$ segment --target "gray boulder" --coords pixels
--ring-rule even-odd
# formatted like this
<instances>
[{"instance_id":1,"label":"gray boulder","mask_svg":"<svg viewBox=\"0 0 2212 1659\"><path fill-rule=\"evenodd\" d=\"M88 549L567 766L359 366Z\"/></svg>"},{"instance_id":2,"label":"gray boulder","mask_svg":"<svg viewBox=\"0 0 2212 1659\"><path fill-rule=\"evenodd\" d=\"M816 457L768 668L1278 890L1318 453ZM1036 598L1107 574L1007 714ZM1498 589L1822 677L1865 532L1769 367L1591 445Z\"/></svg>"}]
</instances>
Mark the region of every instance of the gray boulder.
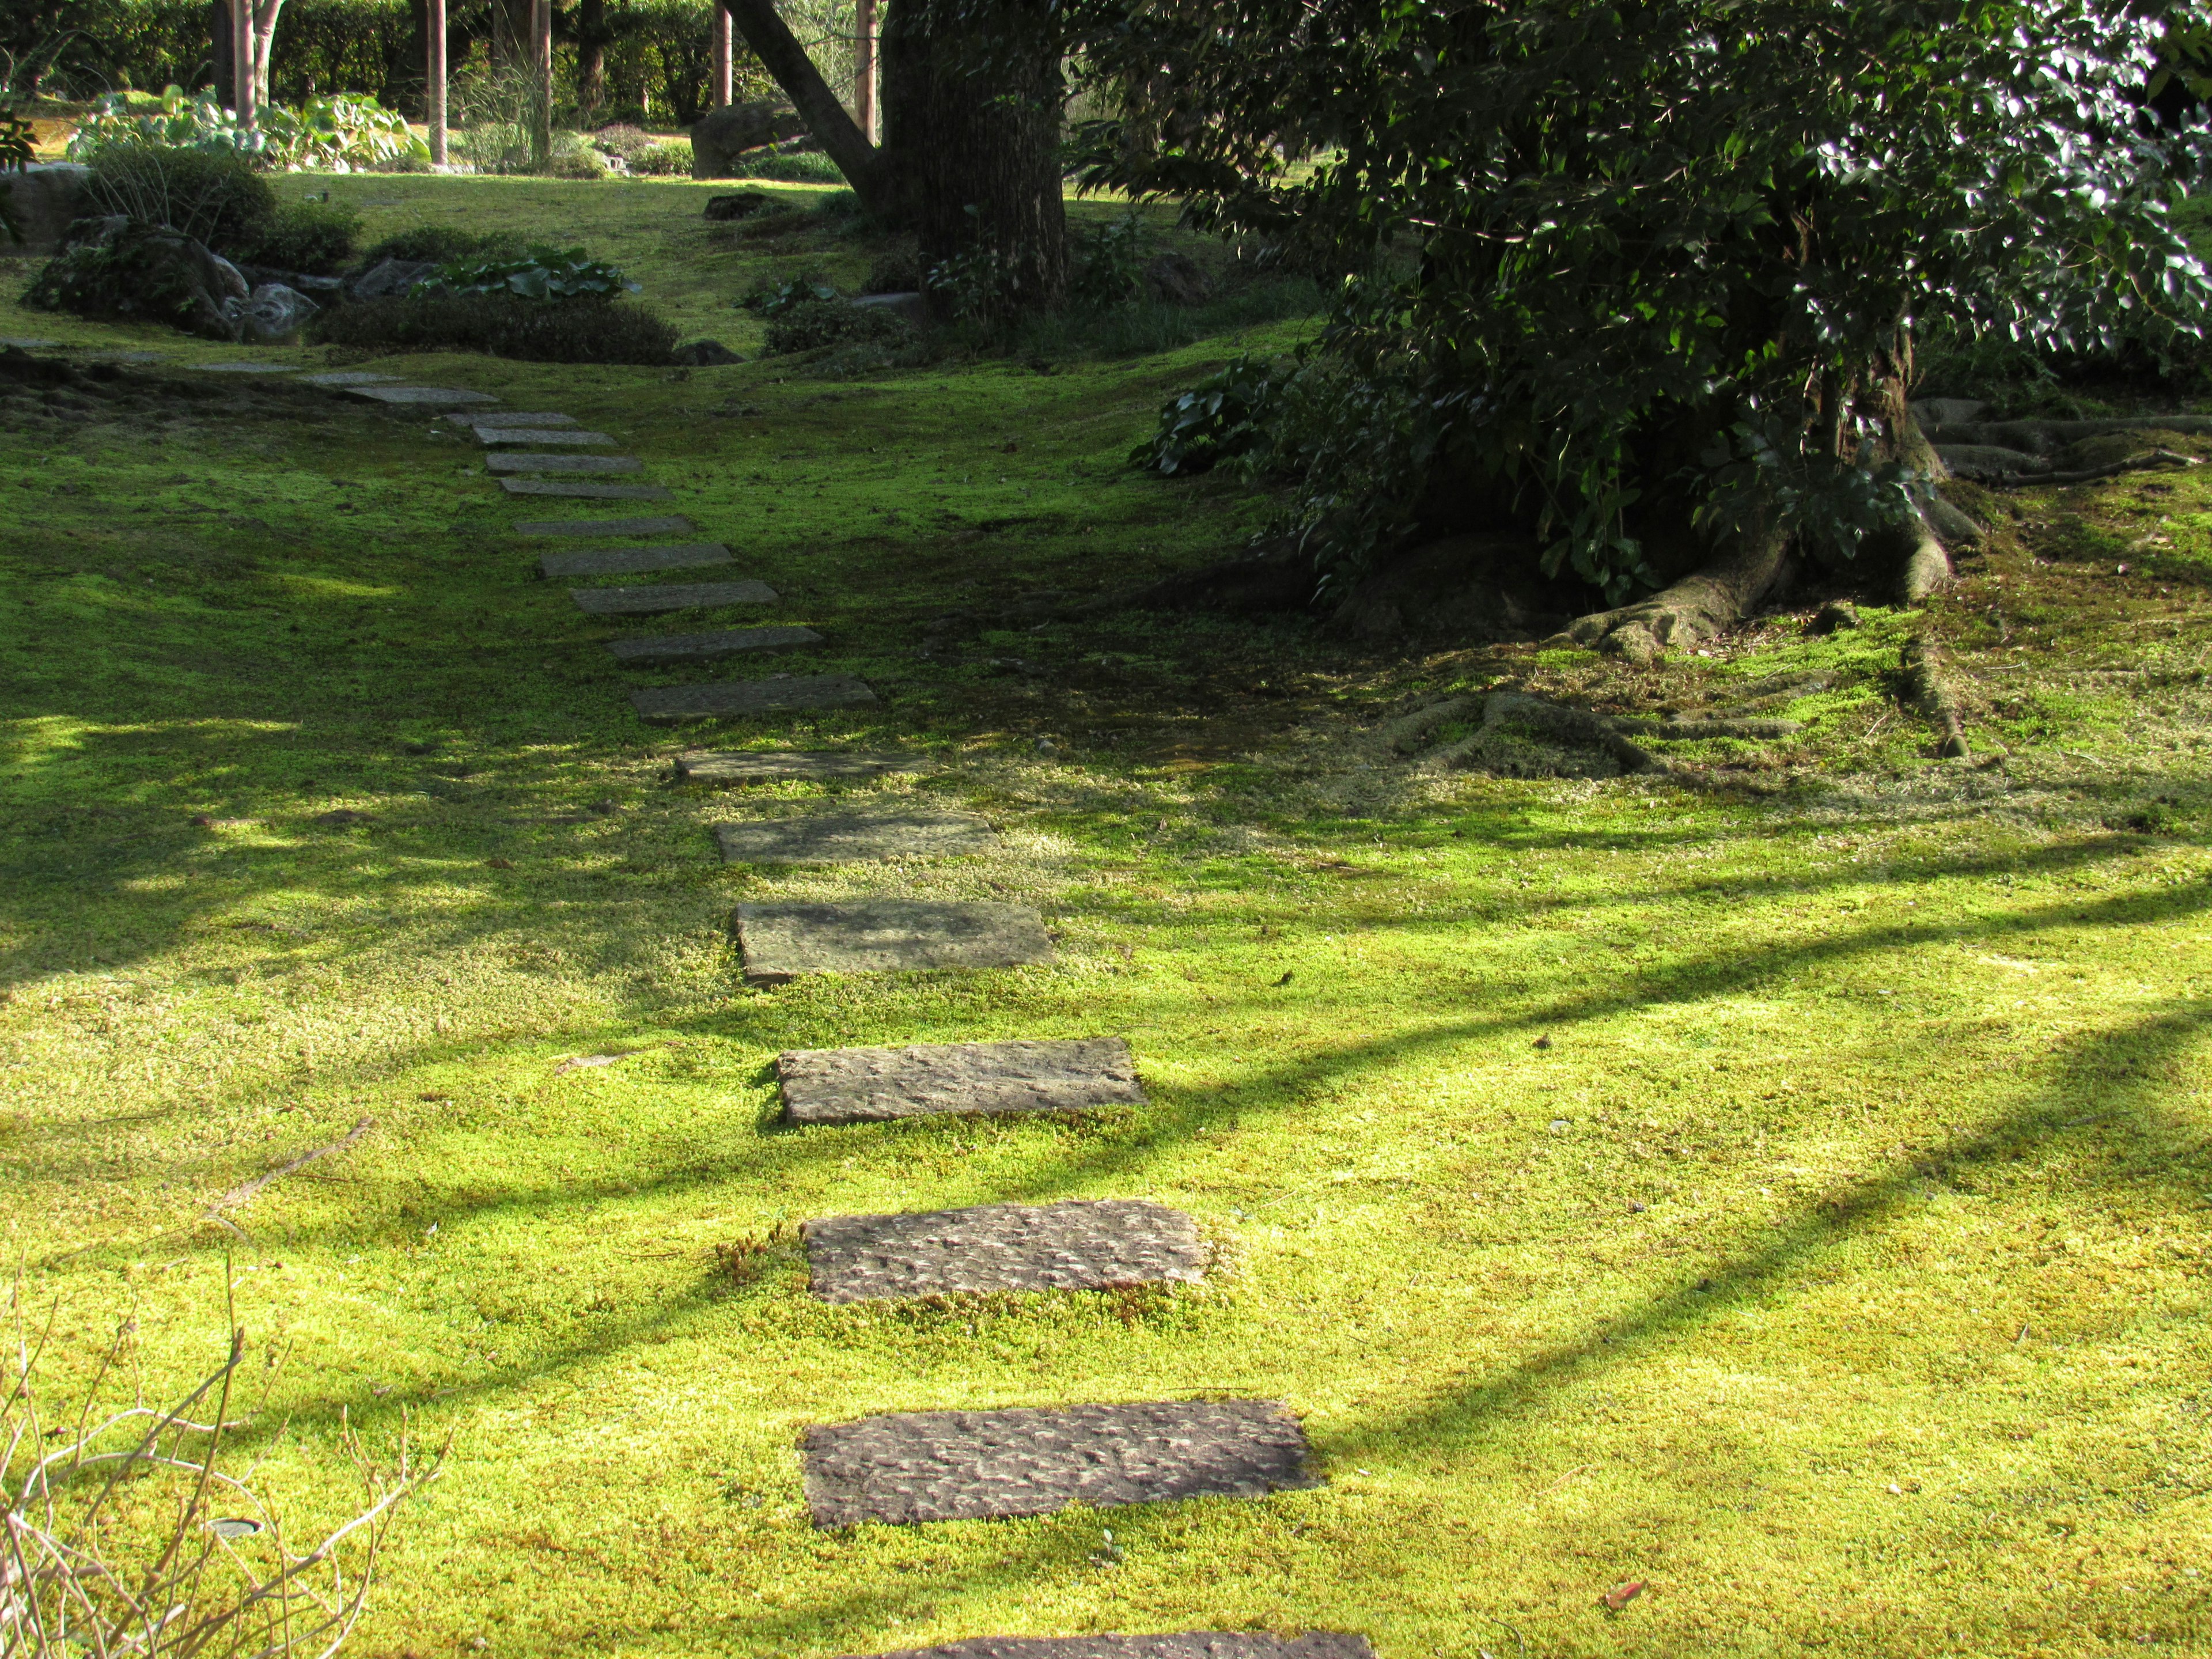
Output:
<instances>
[{"instance_id":1,"label":"gray boulder","mask_svg":"<svg viewBox=\"0 0 2212 1659\"><path fill-rule=\"evenodd\" d=\"M1158 255L1145 266L1142 275L1146 290L1158 302L1192 307L1205 303L1212 295L1212 283L1198 264L1187 255L1170 252Z\"/></svg>"},{"instance_id":2,"label":"gray boulder","mask_svg":"<svg viewBox=\"0 0 2212 1659\"><path fill-rule=\"evenodd\" d=\"M89 210L89 167L72 163L35 164L21 173L0 174L0 190L6 191L12 211L21 224L25 240L8 252L34 255L56 253L69 241L70 225Z\"/></svg>"},{"instance_id":3,"label":"gray boulder","mask_svg":"<svg viewBox=\"0 0 2212 1659\"><path fill-rule=\"evenodd\" d=\"M235 341L252 295L238 269L194 240L167 227L116 218L80 223L72 229L72 246L47 264L25 296L27 305L95 318L149 318L213 340Z\"/></svg>"},{"instance_id":4,"label":"gray boulder","mask_svg":"<svg viewBox=\"0 0 2212 1659\"><path fill-rule=\"evenodd\" d=\"M687 367L712 367L741 363L745 360L713 339L702 339L678 347L672 355L672 362L678 365Z\"/></svg>"},{"instance_id":5,"label":"gray boulder","mask_svg":"<svg viewBox=\"0 0 2212 1659\"><path fill-rule=\"evenodd\" d=\"M735 177L734 161L741 154L802 135L807 129L793 106L780 100L766 99L728 105L713 110L690 129L694 178Z\"/></svg>"},{"instance_id":6,"label":"gray boulder","mask_svg":"<svg viewBox=\"0 0 2212 1659\"><path fill-rule=\"evenodd\" d=\"M321 308L299 291L281 283L269 283L255 288L246 300L228 300L224 307L243 340L261 343L275 343L295 339L307 321Z\"/></svg>"},{"instance_id":7,"label":"gray boulder","mask_svg":"<svg viewBox=\"0 0 2212 1659\"><path fill-rule=\"evenodd\" d=\"M854 307L900 318L918 329L927 327L931 320L925 295L919 292L864 295L850 301Z\"/></svg>"},{"instance_id":8,"label":"gray boulder","mask_svg":"<svg viewBox=\"0 0 2212 1659\"><path fill-rule=\"evenodd\" d=\"M434 274L440 266L434 261L410 261L388 258L365 270L348 284L348 297L359 301L402 296L410 292L416 283Z\"/></svg>"}]
</instances>

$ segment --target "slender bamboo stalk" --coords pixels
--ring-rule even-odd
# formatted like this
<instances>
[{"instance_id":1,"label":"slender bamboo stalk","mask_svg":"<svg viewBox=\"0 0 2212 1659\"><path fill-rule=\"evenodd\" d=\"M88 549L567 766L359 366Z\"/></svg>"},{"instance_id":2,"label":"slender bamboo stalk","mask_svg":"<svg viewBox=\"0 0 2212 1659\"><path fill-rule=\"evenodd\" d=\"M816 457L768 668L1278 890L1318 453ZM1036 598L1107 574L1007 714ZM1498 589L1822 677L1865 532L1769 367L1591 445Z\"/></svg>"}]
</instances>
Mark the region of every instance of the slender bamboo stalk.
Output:
<instances>
[{"instance_id":1,"label":"slender bamboo stalk","mask_svg":"<svg viewBox=\"0 0 2212 1659\"><path fill-rule=\"evenodd\" d=\"M532 10L533 87L536 94L532 138L533 160L542 167L550 159L553 102L552 0L533 0Z\"/></svg>"},{"instance_id":2,"label":"slender bamboo stalk","mask_svg":"<svg viewBox=\"0 0 2212 1659\"><path fill-rule=\"evenodd\" d=\"M447 36L446 0L427 0L426 120L432 163L440 166L448 164L447 117Z\"/></svg>"}]
</instances>

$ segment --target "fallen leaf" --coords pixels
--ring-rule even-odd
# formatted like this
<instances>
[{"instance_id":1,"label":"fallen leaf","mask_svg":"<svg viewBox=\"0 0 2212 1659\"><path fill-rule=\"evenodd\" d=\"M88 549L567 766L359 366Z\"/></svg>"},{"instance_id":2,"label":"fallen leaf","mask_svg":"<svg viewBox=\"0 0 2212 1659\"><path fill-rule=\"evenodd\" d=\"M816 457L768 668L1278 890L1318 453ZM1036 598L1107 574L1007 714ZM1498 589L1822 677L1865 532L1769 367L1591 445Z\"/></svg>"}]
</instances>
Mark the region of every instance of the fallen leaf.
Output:
<instances>
[{"instance_id":1,"label":"fallen leaf","mask_svg":"<svg viewBox=\"0 0 2212 1659\"><path fill-rule=\"evenodd\" d=\"M1619 1612L1645 1589L1645 1581L1631 1581L1615 1587L1602 1596L1603 1604L1610 1610Z\"/></svg>"}]
</instances>

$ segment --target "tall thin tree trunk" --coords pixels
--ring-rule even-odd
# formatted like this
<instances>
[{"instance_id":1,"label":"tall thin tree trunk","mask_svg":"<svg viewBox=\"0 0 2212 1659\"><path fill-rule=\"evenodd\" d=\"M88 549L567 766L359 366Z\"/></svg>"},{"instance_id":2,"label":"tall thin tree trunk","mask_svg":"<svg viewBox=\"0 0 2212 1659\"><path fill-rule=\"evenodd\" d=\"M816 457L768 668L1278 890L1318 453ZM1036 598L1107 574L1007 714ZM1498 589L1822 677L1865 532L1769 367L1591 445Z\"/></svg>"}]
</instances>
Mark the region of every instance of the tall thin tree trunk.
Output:
<instances>
[{"instance_id":1,"label":"tall thin tree trunk","mask_svg":"<svg viewBox=\"0 0 2212 1659\"><path fill-rule=\"evenodd\" d=\"M606 20L606 0L580 0L575 15L576 43L578 54L578 101L595 123L608 104L605 74L606 52L612 36Z\"/></svg>"},{"instance_id":2,"label":"tall thin tree trunk","mask_svg":"<svg viewBox=\"0 0 2212 1659\"><path fill-rule=\"evenodd\" d=\"M425 116L432 165L443 167L448 164L447 113L447 34L446 0L427 0L425 35L426 46L426 82Z\"/></svg>"},{"instance_id":3,"label":"tall thin tree trunk","mask_svg":"<svg viewBox=\"0 0 2212 1659\"><path fill-rule=\"evenodd\" d=\"M878 142L879 132L877 107L877 44L878 25L876 0L855 0L855 49L853 106L856 125L871 144Z\"/></svg>"},{"instance_id":4,"label":"tall thin tree trunk","mask_svg":"<svg viewBox=\"0 0 2212 1659\"><path fill-rule=\"evenodd\" d=\"M232 0L230 18L232 45L232 86L234 117L240 126L250 129L254 124L256 100L256 60L251 0Z\"/></svg>"},{"instance_id":5,"label":"tall thin tree trunk","mask_svg":"<svg viewBox=\"0 0 2212 1659\"><path fill-rule=\"evenodd\" d=\"M728 12L717 6L714 14L713 81L711 90L713 107L720 108L731 104L733 96L734 29Z\"/></svg>"},{"instance_id":6,"label":"tall thin tree trunk","mask_svg":"<svg viewBox=\"0 0 2212 1659\"><path fill-rule=\"evenodd\" d=\"M226 0L210 0L210 23L212 42L210 58L210 84L218 97L231 90L234 83L234 40L230 7Z\"/></svg>"},{"instance_id":7,"label":"tall thin tree trunk","mask_svg":"<svg viewBox=\"0 0 2212 1659\"><path fill-rule=\"evenodd\" d=\"M542 167L550 161L553 93L552 59L552 0L533 0L530 53L532 119L532 146L533 161Z\"/></svg>"}]
</instances>

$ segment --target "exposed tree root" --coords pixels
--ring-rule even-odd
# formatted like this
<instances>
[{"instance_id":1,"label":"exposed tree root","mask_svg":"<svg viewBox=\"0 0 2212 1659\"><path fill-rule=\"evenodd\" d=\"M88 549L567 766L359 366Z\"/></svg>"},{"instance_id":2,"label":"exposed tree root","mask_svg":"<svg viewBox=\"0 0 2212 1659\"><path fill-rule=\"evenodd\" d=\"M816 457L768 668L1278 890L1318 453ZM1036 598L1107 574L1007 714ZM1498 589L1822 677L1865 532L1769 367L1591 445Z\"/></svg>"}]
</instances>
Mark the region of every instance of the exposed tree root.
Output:
<instances>
[{"instance_id":1,"label":"exposed tree root","mask_svg":"<svg viewBox=\"0 0 2212 1659\"><path fill-rule=\"evenodd\" d=\"M1945 426L1928 434L1931 442L1949 446L1986 446L2038 454L2085 438L2128 431L2158 430L2195 435L2212 433L2212 416L2173 415L2066 421L2021 420L1998 422L1966 422Z\"/></svg>"},{"instance_id":2,"label":"exposed tree root","mask_svg":"<svg viewBox=\"0 0 2212 1659\"><path fill-rule=\"evenodd\" d=\"M2075 471L2035 473L2007 473L1985 480L1992 488L2018 488L2033 485L2070 484L2095 481L2142 470L2169 467L2190 468L2203 464L2200 460L2162 447L2102 466Z\"/></svg>"},{"instance_id":3,"label":"exposed tree root","mask_svg":"<svg viewBox=\"0 0 2212 1659\"><path fill-rule=\"evenodd\" d=\"M1912 703L1937 729L1941 738L1939 754L1950 758L1971 757L1972 751L1965 735L1960 705L1955 692L1944 672L1945 665L1940 647L1923 635L1908 641L1901 653L1900 663L1905 687Z\"/></svg>"},{"instance_id":4,"label":"exposed tree root","mask_svg":"<svg viewBox=\"0 0 2212 1659\"><path fill-rule=\"evenodd\" d=\"M1650 662L1668 647L1689 647L1713 638L1746 616L1774 584L1782 569L1788 537L1781 530L1760 528L1744 536L1721 558L1648 599L1632 605L1583 617L1571 625L1564 636L1567 641L1641 663Z\"/></svg>"}]
</instances>

